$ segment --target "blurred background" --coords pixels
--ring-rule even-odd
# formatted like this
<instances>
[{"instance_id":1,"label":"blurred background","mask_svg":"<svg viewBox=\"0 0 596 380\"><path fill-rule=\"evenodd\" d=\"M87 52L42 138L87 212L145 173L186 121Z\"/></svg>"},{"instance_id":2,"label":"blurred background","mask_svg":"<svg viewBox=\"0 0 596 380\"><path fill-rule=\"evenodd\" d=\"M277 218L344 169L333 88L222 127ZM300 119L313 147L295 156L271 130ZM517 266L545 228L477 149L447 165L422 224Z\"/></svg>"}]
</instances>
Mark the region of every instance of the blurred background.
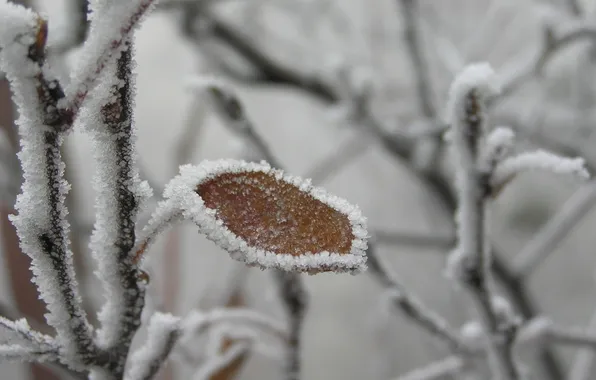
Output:
<instances>
[{"instance_id":1,"label":"blurred background","mask_svg":"<svg viewBox=\"0 0 596 380\"><path fill-rule=\"evenodd\" d=\"M216 158L256 158L256 152L222 123L203 95L189 84L196 75L215 75L231 82L256 130L290 174L312 177L315 183L359 206L368 220L379 255L403 284L457 327L475 316L468 297L443 276L445 258L454 244L452 168L441 135L448 88L455 75L468 63L487 60L509 88L491 109L491 126L506 125L517 131L517 150L546 148L562 154L585 157L590 167L596 167L596 85L596 32L562 43L561 38L580 28L596 28L596 3L586 0L440 0L164 0L136 33L137 86L136 107L137 145L143 177L151 182L157 196L181 164ZM495 261L495 282L523 316L546 315L562 325L588 326L596 307L595 266L596 184L542 173L528 173L512 183L493 204L490 222ZM447 348L402 316L375 277L367 273L356 276L328 274L304 277L311 298L304 329L303 379L339 380L390 379L448 354ZM187 224L164 234L151 251L150 307L184 315L194 308L243 305L283 319L271 273L243 267ZM19 189L20 173L14 152L18 142L13 123L13 111L6 83L0 81L0 151L1 229L0 304L6 316L25 315L33 325L43 323L44 310L29 279L28 258L19 251L8 217ZM94 267L87 246L94 219L94 195L90 184L94 169L89 138L77 129L64 144L68 175L73 187L69 198L78 276L91 318L103 301L93 274ZM49 18L52 62L66 77L85 34L84 0L41 0L28 3ZM524 266L528 243L568 209L580 190L585 198L567 227L538 262ZM548 354L539 350L523 353L527 364L539 370L543 379L560 379L573 362L577 349L553 347ZM254 352L216 379L278 379L281 372L279 361ZM56 375L38 366L0 363L0 379L54 379ZM162 379L186 379L190 374L175 364L162 373ZM156 206L150 203L144 217Z\"/></svg>"}]
</instances>

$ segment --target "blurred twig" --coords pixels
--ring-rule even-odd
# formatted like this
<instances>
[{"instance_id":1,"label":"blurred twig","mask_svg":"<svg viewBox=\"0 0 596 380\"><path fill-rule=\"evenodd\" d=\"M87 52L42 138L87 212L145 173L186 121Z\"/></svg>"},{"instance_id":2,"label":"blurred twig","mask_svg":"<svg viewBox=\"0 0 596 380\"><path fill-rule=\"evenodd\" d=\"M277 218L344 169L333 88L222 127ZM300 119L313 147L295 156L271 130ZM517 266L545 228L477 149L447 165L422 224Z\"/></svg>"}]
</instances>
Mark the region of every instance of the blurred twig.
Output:
<instances>
[{"instance_id":1,"label":"blurred twig","mask_svg":"<svg viewBox=\"0 0 596 380\"><path fill-rule=\"evenodd\" d=\"M550 220L534 236L516 257L514 264L514 269L519 277L527 279L540 264L549 257L564 240L573 229L592 209L596 203L596 181L593 181L579 188L572 196Z\"/></svg>"},{"instance_id":2,"label":"blurred twig","mask_svg":"<svg viewBox=\"0 0 596 380\"><path fill-rule=\"evenodd\" d=\"M369 242L368 255L368 263L369 271L373 276L377 280L388 290L392 291L392 300L396 308L414 323L446 343L454 352L467 353L473 353L462 340L456 330L449 326L448 322L441 317L436 313L425 305L403 286L388 270L383 264L378 254L375 250L375 246L373 242Z\"/></svg>"}]
</instances>

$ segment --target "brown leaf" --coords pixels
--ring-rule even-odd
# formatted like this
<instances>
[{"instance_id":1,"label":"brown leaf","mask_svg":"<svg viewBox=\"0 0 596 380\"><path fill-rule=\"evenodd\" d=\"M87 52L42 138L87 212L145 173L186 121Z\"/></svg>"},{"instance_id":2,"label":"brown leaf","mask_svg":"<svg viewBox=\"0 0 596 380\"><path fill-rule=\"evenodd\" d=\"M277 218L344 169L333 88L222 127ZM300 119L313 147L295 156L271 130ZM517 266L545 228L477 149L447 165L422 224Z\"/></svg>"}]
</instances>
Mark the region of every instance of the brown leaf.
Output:
<instances>
[{"instance_id":1,"label":"brown leaf","mask_svg":"<svg viewBox=\"0 0 596 380\"><path fill-rule=\"evenodd\" d=\"M174 181L165 192L184 200L180 206L206 236L231 253L234 258L245 261L248 265L302 272L315 273L323 271L343 271L356 272L364 269L366 260L366 222L359 209L344 200L327 193L322 189L311 186L309 182L296 177L291 177L263 162L259 164L233 160L207 161L196 167L188 165L182 168L180 177ZM180 193L181 189L193 191L194 195Z\"/></svg>"}]
</instances>

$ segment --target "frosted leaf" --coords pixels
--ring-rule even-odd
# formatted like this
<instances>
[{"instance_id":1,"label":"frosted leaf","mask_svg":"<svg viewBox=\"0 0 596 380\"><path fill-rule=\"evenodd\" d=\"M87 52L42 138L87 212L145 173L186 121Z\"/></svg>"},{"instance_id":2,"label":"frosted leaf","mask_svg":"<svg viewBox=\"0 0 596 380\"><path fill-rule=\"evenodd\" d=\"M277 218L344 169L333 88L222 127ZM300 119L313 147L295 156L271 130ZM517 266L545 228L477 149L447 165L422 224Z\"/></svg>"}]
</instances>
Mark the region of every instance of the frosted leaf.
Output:
<instances>
[{"instance_id":1,"label":"frosted leaf","mask_svg":"<svg viewBox=\"0 0 596 380\"><path fill-rule=\"evenodd\" d=\"M205 161L198 166L186 165L181 167L181 173L167 185L163 196L169 200L160 209L177 208L182 211L183 218L192 220L208 238L230 253L233 258L249 265L263 268L275 268L291 271L314 273L331 271L356 273L365 269L367 242L366 220L358 208L339 198L311 185L309 181L287 175L280 170L274 169L264 162L260 164L234 160ZM165 213L158 208L156 215Z\"/></svg>"},{"instance_id":2,"label":"frosted leaf","mask_svg":"<svg viewBox=\"0 0 596 380\"><path fill-rule=\"evenodd\" d=\"M583 179L589 179L590 175L585 166L585 160L582 158L570 158L564 157L545 151L539 150L539 151L524 153L505 159L495 168L491 180L491 185L495 188L499 188L521 172L533 170L543 170L550 171L556 174L570 174L578 176Z\"/></svg>"},{"instance_id":3,"label":"frosted leaf","mask_svg":"<svg viewBox=\"0 0 596 380\"><path fill-rule=\"evenodd\" d=\"M130 369L125 379L128 380L143 380L152 378L159 371L160 367L164 364L179 336L180 318L174 316L170 314L156 313L151 318L149 323L147 340L145 344L134 353L131 357Z\"/></svg>"}]
</instances>

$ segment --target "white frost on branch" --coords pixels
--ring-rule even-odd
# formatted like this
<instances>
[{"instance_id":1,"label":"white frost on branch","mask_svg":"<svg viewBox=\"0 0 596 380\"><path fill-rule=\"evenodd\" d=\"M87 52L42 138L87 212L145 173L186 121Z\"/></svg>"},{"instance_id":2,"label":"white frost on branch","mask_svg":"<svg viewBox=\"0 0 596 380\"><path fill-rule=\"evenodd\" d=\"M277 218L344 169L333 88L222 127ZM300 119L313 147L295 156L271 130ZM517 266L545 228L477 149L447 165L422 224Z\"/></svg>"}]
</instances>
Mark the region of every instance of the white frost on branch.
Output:
<instances>
[{"instance_id":1,"label":"white frost on branch","mask_svg":"<svg viewBox=\"0 0 596 380\"><path fill-rule=\"evenodd\" d=\"M130 294L136 290L130 287L127 276L134 272L131 254L134 243L134 225L140 209L151 196L152 192L148 184L140 179L135 148L136 138L136 128L132 119L132 111L134 107L134 74L129 72L132 66L122 67L115 62L108 65L100 76L101 82L90 94L90 98L80 115L80 124L92 137L96 172L93 179L93 187L96 193L95 209L96 219L93 233L90 242L90 248L98 264L97 276L104 285L106 301L98 316L101 326L97 333L98 345L103 348L113 347L131 331L123 332L132 328L124 320L128 318L129 309L142 302L142 294ZM130 60L134 60L133 47L126 43Z\"/></svg>"},{"instance_id":2,"label":"white frost on branch","mask_svg":"<svg viewBox=\"0 0 596 380\"><path fill-rule=\"evenodd\" d=\"M125 380L151 380L157 373L167 359L180 334L180 318L174 316L170 314L156 313L150 319L148 330L147 342L130 357L130 369Z\"/></svg>"},{"instance_id":3,"label":"white frost on branch","mask_svg":"<svg viewBox=\"0 0 596 380\"><path fill-rule=\"evenodd\" d=\"M76 112L81 106L87 95L95 86L98 78L104 69L116 60L126 47L125 42L129 40L134 31L155 5L156 0L130 0L124 1L102 0L96 0L91 2L90 26L89 35L85 42L77 62L71 76L71 81L66 90L66 100L61 106L65 108L69 108Z\"/></svg>"},{"instance_id":4,"label":"white frost on branch","mask_svg":"<svg viewBox=\"0 0 596 380\"><path fill-rule=\"evenodd\" d=\"M52 337L33 330L31 328L25 318L14 321L12 321L0 316L0 344L17 344L27 346L31 348L46 348L51 349L56 347Z\"/></svg>"},{"instance_id":5,"label":"white frost on branch","mask_svg":"<svg viewBox=\"0 0 596 380\"><path fill-rule=\"evenodd\" d=\"M58 350L46 347L34 348L17 345L8 345L0 344L0 363L4 361L37 362L59 362Z\"/></svg>"},{"instance_id":6,"label":"white frost on branch","mask_svg":"<svg viewBox=\"0 0 596 380\"><path fill-rule=\"evenodd\" d=\"M63 361L74 367L82 368L92 347L91 338L91 329L82 306L74 271L72 253L69 247L69 225L66 219L65 197L70 187L64 178L64 164L60 155L60 148L67 128L63 124L57 109L59 88L47 67L42 67L45 29L45 21L23 7L17 7L0 0L0 69L5 70L10 81L20 116L17 122L21 139L21 150L18 156L21 162L24 181L15 206L18 214L11 217L18 234L22 251L32 258L33 281L37 286L41 297L47 305L46 322L57 330L56 340L60 346Z\"/></svg>"},{"instance_id":7,"label":"white frost on branch","mask_svg":"<svg viewBox=\"0 0 596 380\"><path fill-rule=\"evenodd\" d=\"M515 176L525 171L538 170L543 170L552 172L556 174L568 174L575 175L583 179L589 179L590 175L585 166L585 160L582 158L570 158L564 157L545 151L539 150L539 151L523 153L510 157L499 163L496 167L491 180L493 187L498 187Z\"/></svg>"}]
</instances>

